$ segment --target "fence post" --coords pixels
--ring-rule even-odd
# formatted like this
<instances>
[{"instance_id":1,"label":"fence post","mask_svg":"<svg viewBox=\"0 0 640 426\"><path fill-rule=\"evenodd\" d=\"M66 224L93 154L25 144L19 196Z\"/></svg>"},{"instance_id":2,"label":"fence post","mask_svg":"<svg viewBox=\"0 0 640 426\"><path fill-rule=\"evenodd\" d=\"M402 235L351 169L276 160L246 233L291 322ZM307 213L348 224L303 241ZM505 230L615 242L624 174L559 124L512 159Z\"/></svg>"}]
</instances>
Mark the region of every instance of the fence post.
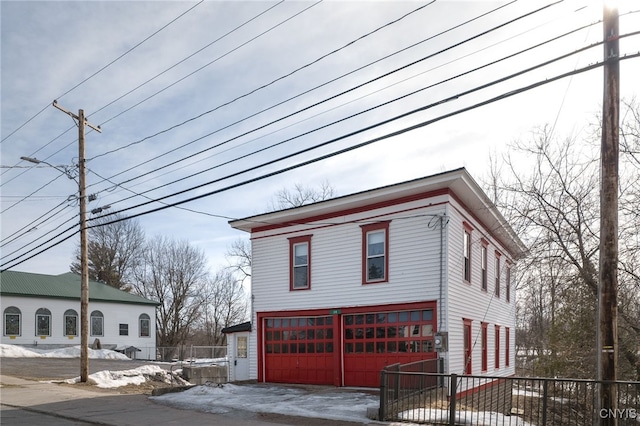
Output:
<instances>
[{"instance_id":1,"label":"fence post","mask_svg":"<svg viewBox=\"0 0 640 426\"><path fill-rule=\"evenodd\" d=\"M449 426L455 426L456 401L457 385L457 378L459 377L454 372L451 376L450 389L449 388L450 397L449 420Z\"/></svg>"},{"instance_id":2,"label":"fence post","mask_svg":"<svg viewBox=\"0 0 640 426\"><path fill-rule=\"evenodd\" d=\"M385 421L386 417L387 402L388 398L387 391L387 373L385 368L381 369L380 388L380 404L378 416L378 421Z\"/></svg>"}]
</instances>

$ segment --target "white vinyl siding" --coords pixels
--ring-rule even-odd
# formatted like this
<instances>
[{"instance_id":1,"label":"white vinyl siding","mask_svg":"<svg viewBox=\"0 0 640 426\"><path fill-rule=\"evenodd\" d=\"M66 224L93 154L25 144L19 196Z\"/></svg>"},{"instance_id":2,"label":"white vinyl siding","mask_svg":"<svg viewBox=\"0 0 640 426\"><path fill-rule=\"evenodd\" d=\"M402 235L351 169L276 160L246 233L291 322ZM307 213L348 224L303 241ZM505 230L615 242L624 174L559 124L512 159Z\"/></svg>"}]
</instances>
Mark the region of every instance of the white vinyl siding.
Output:
<instances>
[{"instance_id":1,"label":"white vinyl siding","mask_svg":"<svg viewBox=\"0 0 640 426\"><path fill-rule=\"evenodd\" d=\"M482 374L506 376L515 374L513 358L509 367L505 366L504 358L505 348L504 334L500 342L501 350L500 369L494 369L495 354L493 349L495 345L494 326L498 324L503 333L506 326L511 330L510 341L510 352L512 359L514 353L515 303L507 303L504 298L496 298L492 287L495 282L495 251L506 253L504 247L500 246L492 235L478 223L472 220L472 216L464 211L460 205L453 201L452 208L447 209L450 215L447 231L449 237L448 272L451 277L458 277L463 269L463 257L459 255L463 249L464 221L470 223L474 228L471 242L473 251L479 254L483 237L489 242L487 250L488 255L487 270L489 291L482 291L481 287L482 269L480 261L472 262L471 277L472 286L459 279L452 279L448 284L448 310L449 351L447 355L450 373L462 374L464 365L463 350L461 345L463 329L463 318L472 319L472 340L479 343L473 347L472 361L473 374ZM488 368L487 372L481 372L482 347L480 343L481 321L488 324ZM505 259L501 259L500 265L507 265Z\"/></svg>"}]
</instances>

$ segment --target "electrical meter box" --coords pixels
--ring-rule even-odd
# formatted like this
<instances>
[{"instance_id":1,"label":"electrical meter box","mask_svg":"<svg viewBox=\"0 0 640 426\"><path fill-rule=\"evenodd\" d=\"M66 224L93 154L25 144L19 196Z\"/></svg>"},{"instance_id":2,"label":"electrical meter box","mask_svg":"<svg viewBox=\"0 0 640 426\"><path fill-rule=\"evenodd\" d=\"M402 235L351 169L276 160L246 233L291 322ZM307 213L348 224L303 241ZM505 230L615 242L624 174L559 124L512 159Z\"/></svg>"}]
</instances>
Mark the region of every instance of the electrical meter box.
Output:
<instances>
[{"instance_id":1,"label":"electrical meter box","mask_svg":"<svg viewBox=\"0 0 640 426\"><path fill-rule=\"evenodd\" d=\"M434 347L435 351L440 352L444 352L448 351L448 332L437 332L434 337Z\"/></svg>"}]
</instances>

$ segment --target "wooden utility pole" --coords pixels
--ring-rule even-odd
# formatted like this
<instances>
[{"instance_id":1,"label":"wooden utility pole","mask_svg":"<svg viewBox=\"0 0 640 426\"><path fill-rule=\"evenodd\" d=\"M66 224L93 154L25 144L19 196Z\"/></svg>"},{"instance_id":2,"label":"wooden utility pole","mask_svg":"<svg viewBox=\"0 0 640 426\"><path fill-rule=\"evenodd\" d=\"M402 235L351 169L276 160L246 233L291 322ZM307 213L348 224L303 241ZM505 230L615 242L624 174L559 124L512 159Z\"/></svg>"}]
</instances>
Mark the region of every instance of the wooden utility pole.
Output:
<instances>
[{"instance_id":1,"label":"wooden utility pole","mask_svg":"<svg viewBox=\"0 0 640 426\"><path fill-rule=\"evenodd\" d=\"M616 411L617 405L617 389L611 381L616 380L617 372L618 339L617 330L617 301L618 233L619 141L619 20L617 8L605 6L603 14L604 38L604 80L601 152L600 223L600 247L598 300L599 334L597 353L599 359L598 372L598 380L602 381L599 387L599 415L601 425L617 425Z\"/></svg>"},{"instance_id":2,"label":"wooden utility pole","mask_svg":"<svg viewBox=\"0 0 640 426\"><path fill-rule=\"evenodd\" d=\"M77 115L59 106L54 99L53 106L69 115L78 122L79 160L78 158L79 172L79 194L80 216L80 235L81 265L81 333L80 381L84 383L88 381L88 349L89 327L89 314L88 310L89 296L88 253L88 243L86 221L86 182L85 159L85 137L84 133L85 124L95 130L101 132L100 127L87 122L84 116L84 112L81 108Z\"/></svg>"}]
</instances>

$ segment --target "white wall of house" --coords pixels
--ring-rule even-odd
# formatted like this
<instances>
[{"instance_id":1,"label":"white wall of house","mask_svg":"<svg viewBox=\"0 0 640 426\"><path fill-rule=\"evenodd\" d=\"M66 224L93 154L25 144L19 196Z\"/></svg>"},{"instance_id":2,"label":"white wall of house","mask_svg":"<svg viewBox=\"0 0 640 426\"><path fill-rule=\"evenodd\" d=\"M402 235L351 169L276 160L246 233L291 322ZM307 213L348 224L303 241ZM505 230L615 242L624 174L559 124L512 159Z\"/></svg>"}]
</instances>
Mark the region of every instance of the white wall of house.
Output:
<instances>
[{"instance_id":1,"label":"white wall of house","mask_svg":"<svg viewBox=\"0 0 640 426\"><path fill-rule=\"evenodd\" d=\"M467 211L454 199L448 210L450 220L447 227L448 237L448 309L447 328L449 332L449 350L447 357L450 373L464 374L463 319L472 319L472 375L507 376L515 374L515 293L512 285L509 303L506 299L506 268L512 260L508 252L497 240L494 235L478 222L473 214ZM471 233L471 283L465 282L463 276L464 266L463 243L464 227L463 222L467 222L473 229ZM487 246L487 291L481 290L481 254L482 238ZM487 370L482 371L481 322L487 323ZM495 265L496 251L500 252L500 277L501 289L499 298L495 294ZM499 368L495 367L495 325L500 326ZM508 367L505 362L506 344L509 345L509 355L511 359ZM506 327L510 330L509 343L505 342ZM512 269L511 278L515 275Z\"/></svg>"},{"instance_id":2,"label":"white wall of house","mask_svg":"<svg viewBox=\"0 0 640 426\"><path fill-rule=\"evenodd\" d=\"M253 234L252 243L253 262L252 266L253 294L253 324L257 324L256 312L362 306L437 300L440 295L440 229L434 216L444 213L447 194L429 199L429 206L422 200L337 217L311 224L297 225ZM389 220L389 282L362 285L362 225ZM289 291L289 238L303 235L311 235L311 290ZM250 378L257 379L257 356L251 356ZM256 326L250 337L250 352L257 354Z\"/></svg>"},{"instance_id":3,"label":"white wall of house","mask_svg":"<svg viewBox=\"0 0 640 426\"><path fill-rule=\"evenodd\" d=\"M2 328L1 344L16 344L29 347L50 348L80 345L80 300L9 296L3 296L1 305L2 315ZM89 335L89 344L92 345L95 339L99 339L103 348L108 345L125 346L134 346L143 350L134 356L139 359L155 359L156 337L155 306L151 305L100 302L90 301L88 310L90 315L93 311L100 311L103 315L103 336ZM20 326L20 334L11 336L5 335L5 309L12 306L16 307L21 311ZM51 312L50 329L50 335L41 336L36 334L36 311L41 308L46 308ZM64 315L70 308L78 313L78 328L76 336L65 336ZM150 319L150 328L149 337L140 337L140 323L139 319L142 314L148 315ZM128 335L120 335L120 324L126 324L128 329Z\"/></svg>"}]
</instances>

